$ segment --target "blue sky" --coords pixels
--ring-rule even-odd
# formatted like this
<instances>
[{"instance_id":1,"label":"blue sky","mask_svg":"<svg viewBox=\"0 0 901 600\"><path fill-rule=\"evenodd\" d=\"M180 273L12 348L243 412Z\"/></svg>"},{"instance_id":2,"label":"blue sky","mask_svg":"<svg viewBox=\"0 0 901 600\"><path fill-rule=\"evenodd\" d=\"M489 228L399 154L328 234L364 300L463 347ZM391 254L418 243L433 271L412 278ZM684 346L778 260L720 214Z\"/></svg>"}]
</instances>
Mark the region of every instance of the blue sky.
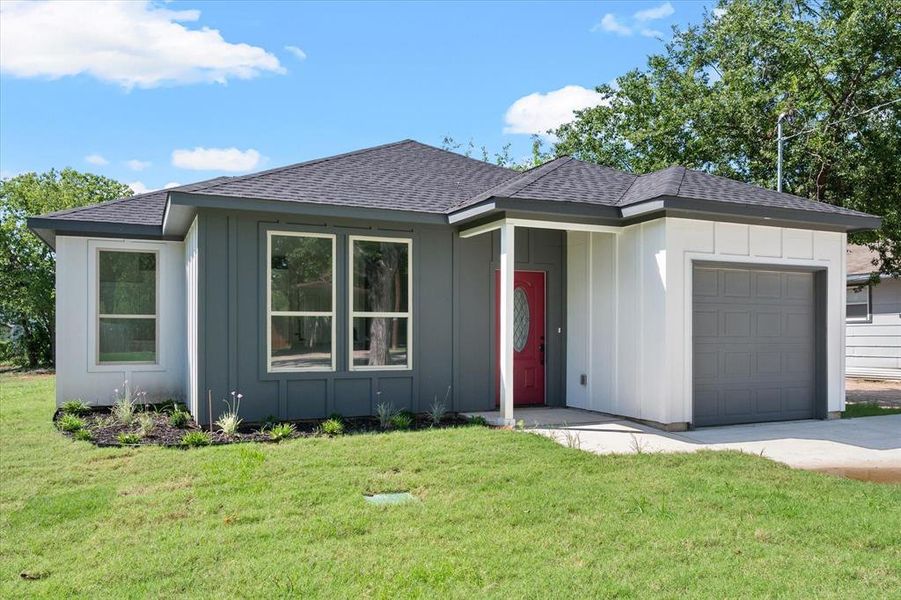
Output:
<instances>
[{"instance_id":1,"label":"blue sky","mask_svg":"<svg viewBox=\"0 0 901 600\"><path fill-rule=\"evenodd\" d=\"M439 146L445 134L496 150L509 142L516 157L528 155L529 133L558 122L576 108L596 101L591 89L645 63L648 54L661 51L673 25L699 22L707 2L401 3L299 4L283 2L177 2L164 3L88 4L3 3L0 24L0 176L69 166L106 175L144 189L267 168L406 138Z\"/></svg>"}]
</instances>

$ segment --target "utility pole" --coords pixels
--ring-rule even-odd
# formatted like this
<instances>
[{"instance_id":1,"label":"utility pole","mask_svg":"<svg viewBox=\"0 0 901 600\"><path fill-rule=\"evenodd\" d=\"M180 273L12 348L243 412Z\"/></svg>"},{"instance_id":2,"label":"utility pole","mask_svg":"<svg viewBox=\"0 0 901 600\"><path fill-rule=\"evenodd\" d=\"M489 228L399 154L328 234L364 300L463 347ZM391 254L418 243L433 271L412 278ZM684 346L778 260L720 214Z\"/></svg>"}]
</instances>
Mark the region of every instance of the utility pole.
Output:
<instances>
[{"instance_id":1,"label":"utility pole","mask_svg":"<svg viewBox=\"0 0 901 600\"><path fill-rule=\"evenodd\" d=\"M782 176L783 154L783 147L782 124L783 119L788 115L785 111L778 116L777 123L777 142L778 146L777 157L777 192L782 192Z\"/></svg>"}]
</instances>

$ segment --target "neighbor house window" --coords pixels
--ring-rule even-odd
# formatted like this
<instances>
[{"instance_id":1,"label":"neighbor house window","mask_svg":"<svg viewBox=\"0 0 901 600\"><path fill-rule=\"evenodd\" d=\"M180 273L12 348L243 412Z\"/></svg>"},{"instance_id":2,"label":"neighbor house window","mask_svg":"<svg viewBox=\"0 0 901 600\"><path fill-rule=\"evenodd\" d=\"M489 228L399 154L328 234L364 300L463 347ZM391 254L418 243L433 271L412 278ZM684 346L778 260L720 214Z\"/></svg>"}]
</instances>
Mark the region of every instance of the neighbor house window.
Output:
<instances>
[{"instance_id":1,"label":"neighbor house window","mask_svg":"<svg viewBox=\"0 0 901 600\"><path fill-rule=\"evenodd\" d=\"M851 285L846 287L846 317L848 322L865 322L869 321L871 317L870 310L870 285L856 286Z\"/></svg>"},{"instance_id":2,"label":"neighbor house window","mask_svg":"<svg viewBox=\"0 0 901 600\"><path fill-rule=\"evenodd\" d=\"M351 267L350 272L350 312L351 318L350 337L351 357L350 366L351 370L380 369L411 369L412 314L411 255L412 240L406 239L350 236Z\"/></svg>"},{"instance_id":3,"label":"neighbor house window","mask_svg":"<svg viewBox=\"0 0 901 600\"><path fill-rule=\"evenodd\" d=\"M158 338L158 255L154 252L98 250L98 279L97 364L110 364L133 363L153 364L157 362Z\"/></svg>"},{"instance_id":4,"label":"neighbor house window","mask_svg":"<svg viewBox=\"0 0 901 600\"><path fill-rule=\"evenodd\" d=\"M268 279L267 284L268 322L267 326L268 368L269 372L316 370L334 370L335 325L334 308L335 236L310 233L268 232Z\"/></svg>"}]
</instances>

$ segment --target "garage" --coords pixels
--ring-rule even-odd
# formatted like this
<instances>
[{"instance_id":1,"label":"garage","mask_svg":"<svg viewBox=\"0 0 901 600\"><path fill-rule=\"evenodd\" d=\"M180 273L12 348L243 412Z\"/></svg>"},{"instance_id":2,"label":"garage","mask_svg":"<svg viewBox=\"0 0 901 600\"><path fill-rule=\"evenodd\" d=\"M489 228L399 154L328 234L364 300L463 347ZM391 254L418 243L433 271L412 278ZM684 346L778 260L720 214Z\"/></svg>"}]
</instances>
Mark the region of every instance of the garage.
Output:
<instances>
[{"instance_id":1,"label":"garage","mask_svg":"<svg viewBox=\"0 0 901 600\"><path fill-rule=\"evenodd\" d=\"M814 418L817 414L817 343L816 322L817 316L816 273L809 271L713 265L695 265L693 269L692 308L693 320L693 426L706 426Z\"/></svg>"}]
</instances>

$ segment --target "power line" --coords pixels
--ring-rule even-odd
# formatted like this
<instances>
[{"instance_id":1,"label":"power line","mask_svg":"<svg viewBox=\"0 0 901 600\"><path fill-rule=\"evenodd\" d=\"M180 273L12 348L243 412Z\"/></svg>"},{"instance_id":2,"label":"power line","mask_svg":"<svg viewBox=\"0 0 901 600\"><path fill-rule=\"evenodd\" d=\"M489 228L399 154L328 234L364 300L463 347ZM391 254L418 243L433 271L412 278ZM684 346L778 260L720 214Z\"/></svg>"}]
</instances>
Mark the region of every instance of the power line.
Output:
<instances>
[{"instance_id":1,"label":"power line","mask_svg":"<svg viewBox=\"0 0 901 600\"><path fill-rule=\"evenodd\" d=\"M901 98L897 98L897 99L883 103L884 104L877 105L865 110L835 121L826 124L822 126L824 128L843 122L893 104L901 102ZM811 132L816 131L819 127L814 127L783 137L783 141Z\"/></svg>"}]
</instances>

